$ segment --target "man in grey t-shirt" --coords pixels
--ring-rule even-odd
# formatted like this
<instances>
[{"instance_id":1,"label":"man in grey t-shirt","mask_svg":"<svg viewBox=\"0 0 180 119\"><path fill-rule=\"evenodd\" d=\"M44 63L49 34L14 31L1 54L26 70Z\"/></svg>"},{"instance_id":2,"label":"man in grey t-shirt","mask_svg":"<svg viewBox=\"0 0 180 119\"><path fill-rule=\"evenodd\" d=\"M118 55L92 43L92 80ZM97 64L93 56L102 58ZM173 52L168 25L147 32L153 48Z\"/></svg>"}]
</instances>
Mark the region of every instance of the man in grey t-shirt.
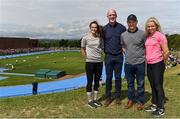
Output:
<instances>
[{"instance_id":1,"label":"man in grey t-shirt","mask_svg":"<svg viewBox=\"0 0 180 119\"><path fill-rule=\"evenodd\" d=\"M125 108L128 109L132 107L134 103L137 103L137 110L142 110L144 106L144 86L145 68L145 49L144 45L145 41L145 36L144 32L137 27L137 17L134 15L132 14L128 16L127 21L128 26L128 30L121 35L121 42L123 49L124 54L125 52L125 75L127 80L128 86L128 102ZM135 87L134 85L135 79L136 77L137 87L137 95L135 95Z\"/></svg>"}]
</instances>

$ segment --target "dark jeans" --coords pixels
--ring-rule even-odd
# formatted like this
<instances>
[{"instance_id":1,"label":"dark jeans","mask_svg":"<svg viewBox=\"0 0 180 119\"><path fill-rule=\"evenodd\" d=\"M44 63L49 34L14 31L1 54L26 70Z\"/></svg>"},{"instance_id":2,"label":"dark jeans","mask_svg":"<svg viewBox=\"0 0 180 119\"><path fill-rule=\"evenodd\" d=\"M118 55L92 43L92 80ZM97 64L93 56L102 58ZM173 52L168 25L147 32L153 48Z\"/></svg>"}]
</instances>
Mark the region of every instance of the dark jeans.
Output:
<instances>
[{"instance_id":1,"label":"dark jeans","mask_svg":"<svg viewBox=\"0 0 180 119\"><path fill-rule=\"evenodd\" d=\"M38 86L38 82L36 81L32 83L32 92L33 94L37 94Z\"/></svg>"},{"instance_id":2,"label":"dark jeans","mask_svg":"<svg viewBox=\"0 0 180 119\"><path fill-rule=\"evenodd\" d=\"M163 82L163 75L165 70L165 66L164 61L159 62L154 64L147 64L147 74L150 84L152 91L152 103L157 105L157 107L161 109L164 108L165 94L164 95Z\"/></svg>"},{"instance_id":3,"label":"dark jeans","mask_svg":"<svg viewBox=\"0 0 180 119\"><path fill-rule=\"evenodd\" d=\"M33 92L32 90L33 94L33 95L37 94L37 88L33 88Z\"/></svg>"},{"instance_id":4,"label":"dark jeans","mask_svg":"<svg viewBox=\"0 0 180 119\"><path fill-rule=\"evenodd\" d=\"M128 86L128 99L134 102L135 102L139 103L144 104L144 98L145 100L144 91L144 86L145 70L145 62L144 62L140 64L131 65L133 64L125 64L125 75L127 80ZM134 84L136 78L137 84L137 96L135 96L135 88Z\"/></svg>"},{"instance_id":5,"label":"dark jeans","mask_svg":"<svg viewBox=\"0 0 180 119\"><path fill-rule=\"evenodd\" d=\"M90 62L86 62L86 67L85 65L86 70L87 82L86 91L88 92L92 92L92 85L94 79L94 90L97 91L98 91L100 78L101 78L102 72L103 63L102 62L94 63Z\"/></svg>"},{"instance_id":6,"label":"dark jeans","mask_svg":"<svg viewBox=\"0 0 180 119\"><path fill-rule=\"evenodd\" d=\"M115 98L120 98L121 88L121 74L122 70L123 58L123 54L115 55L106 54L105 58L106 74L106 89L105 94L106 98L110 97L111 95L112 85L112 81L113 73L114 71L115 79Z\"/></svg>"}]
</instances>

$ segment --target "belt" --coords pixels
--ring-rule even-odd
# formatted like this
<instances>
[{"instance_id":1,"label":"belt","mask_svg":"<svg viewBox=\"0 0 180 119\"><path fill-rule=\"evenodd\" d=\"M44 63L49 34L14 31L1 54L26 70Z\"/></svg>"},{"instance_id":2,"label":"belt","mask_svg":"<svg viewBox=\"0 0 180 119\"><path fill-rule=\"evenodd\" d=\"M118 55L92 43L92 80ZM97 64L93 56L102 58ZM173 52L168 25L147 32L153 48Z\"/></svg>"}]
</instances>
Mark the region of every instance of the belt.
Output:
<instances>
[{"instance_id":1,"label":"belt","mask_svg":"<svg viewBox=\"0 0 180 119\"><path fill-rule=\"evenodd\" d=\"M122 52L121 52L117 54L107 53L106 54L114 56L122 55Z\"/></svg>"}]
</instances>

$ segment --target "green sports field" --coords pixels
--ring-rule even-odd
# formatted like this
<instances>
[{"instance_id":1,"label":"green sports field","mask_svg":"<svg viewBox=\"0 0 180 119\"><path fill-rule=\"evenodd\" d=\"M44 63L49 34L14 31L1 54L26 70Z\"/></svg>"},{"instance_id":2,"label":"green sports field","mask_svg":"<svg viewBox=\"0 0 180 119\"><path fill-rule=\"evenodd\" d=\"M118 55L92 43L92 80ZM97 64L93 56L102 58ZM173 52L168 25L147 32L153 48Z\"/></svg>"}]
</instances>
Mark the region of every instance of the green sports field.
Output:
<instances>
[{"instance_id":1,"label":"green sports field","mask_svg":"<svg viewBox=\"0 0 180 119\"><path fill-rule=\"evenodd\" d=\"M46 69L55 70L66 71L67 74L74 75L79 74L84 72L84 60L81 55L80 52L59 52L57 53L53 53L37 55L26 56L14 58L6 59L1 59L0 62L0 67L9 68L11 69L11 65L13 65L15 69L7 71L7 72L14 73L33 74L40 69ZM0 75L0 76L4 76L8 77L8 79L2 80L0 80L0 86L16 85L27 84L32 83L33 80L37 80L40 82L51 81L53 80L47 79L43 79L43 80L36 77L15 76L5 75Z\"/></svg>"}]
</instances>

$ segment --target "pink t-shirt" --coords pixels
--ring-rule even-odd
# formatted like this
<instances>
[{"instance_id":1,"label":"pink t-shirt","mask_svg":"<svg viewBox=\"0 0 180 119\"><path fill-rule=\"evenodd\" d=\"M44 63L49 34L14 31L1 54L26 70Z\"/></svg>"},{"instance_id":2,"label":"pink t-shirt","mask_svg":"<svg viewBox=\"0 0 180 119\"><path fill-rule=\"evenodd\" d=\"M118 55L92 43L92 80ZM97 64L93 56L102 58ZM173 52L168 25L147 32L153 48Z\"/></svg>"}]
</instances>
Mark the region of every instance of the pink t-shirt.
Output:
<instances>
[{"instance_id":1,"label":"pink t-shirt","mask_svg":"<svg viewBox=\"0 0 180 119\"><path fill-rule=\"evenodd\" d=\"M161 45L166 44L167 44L167 40L165 36L165 35L160 32L156 31L153 35L147 37L145 44L146 50L146 60L148 64L153 64L159 62L163 60Z\"/></svg>"}]
</instances>

